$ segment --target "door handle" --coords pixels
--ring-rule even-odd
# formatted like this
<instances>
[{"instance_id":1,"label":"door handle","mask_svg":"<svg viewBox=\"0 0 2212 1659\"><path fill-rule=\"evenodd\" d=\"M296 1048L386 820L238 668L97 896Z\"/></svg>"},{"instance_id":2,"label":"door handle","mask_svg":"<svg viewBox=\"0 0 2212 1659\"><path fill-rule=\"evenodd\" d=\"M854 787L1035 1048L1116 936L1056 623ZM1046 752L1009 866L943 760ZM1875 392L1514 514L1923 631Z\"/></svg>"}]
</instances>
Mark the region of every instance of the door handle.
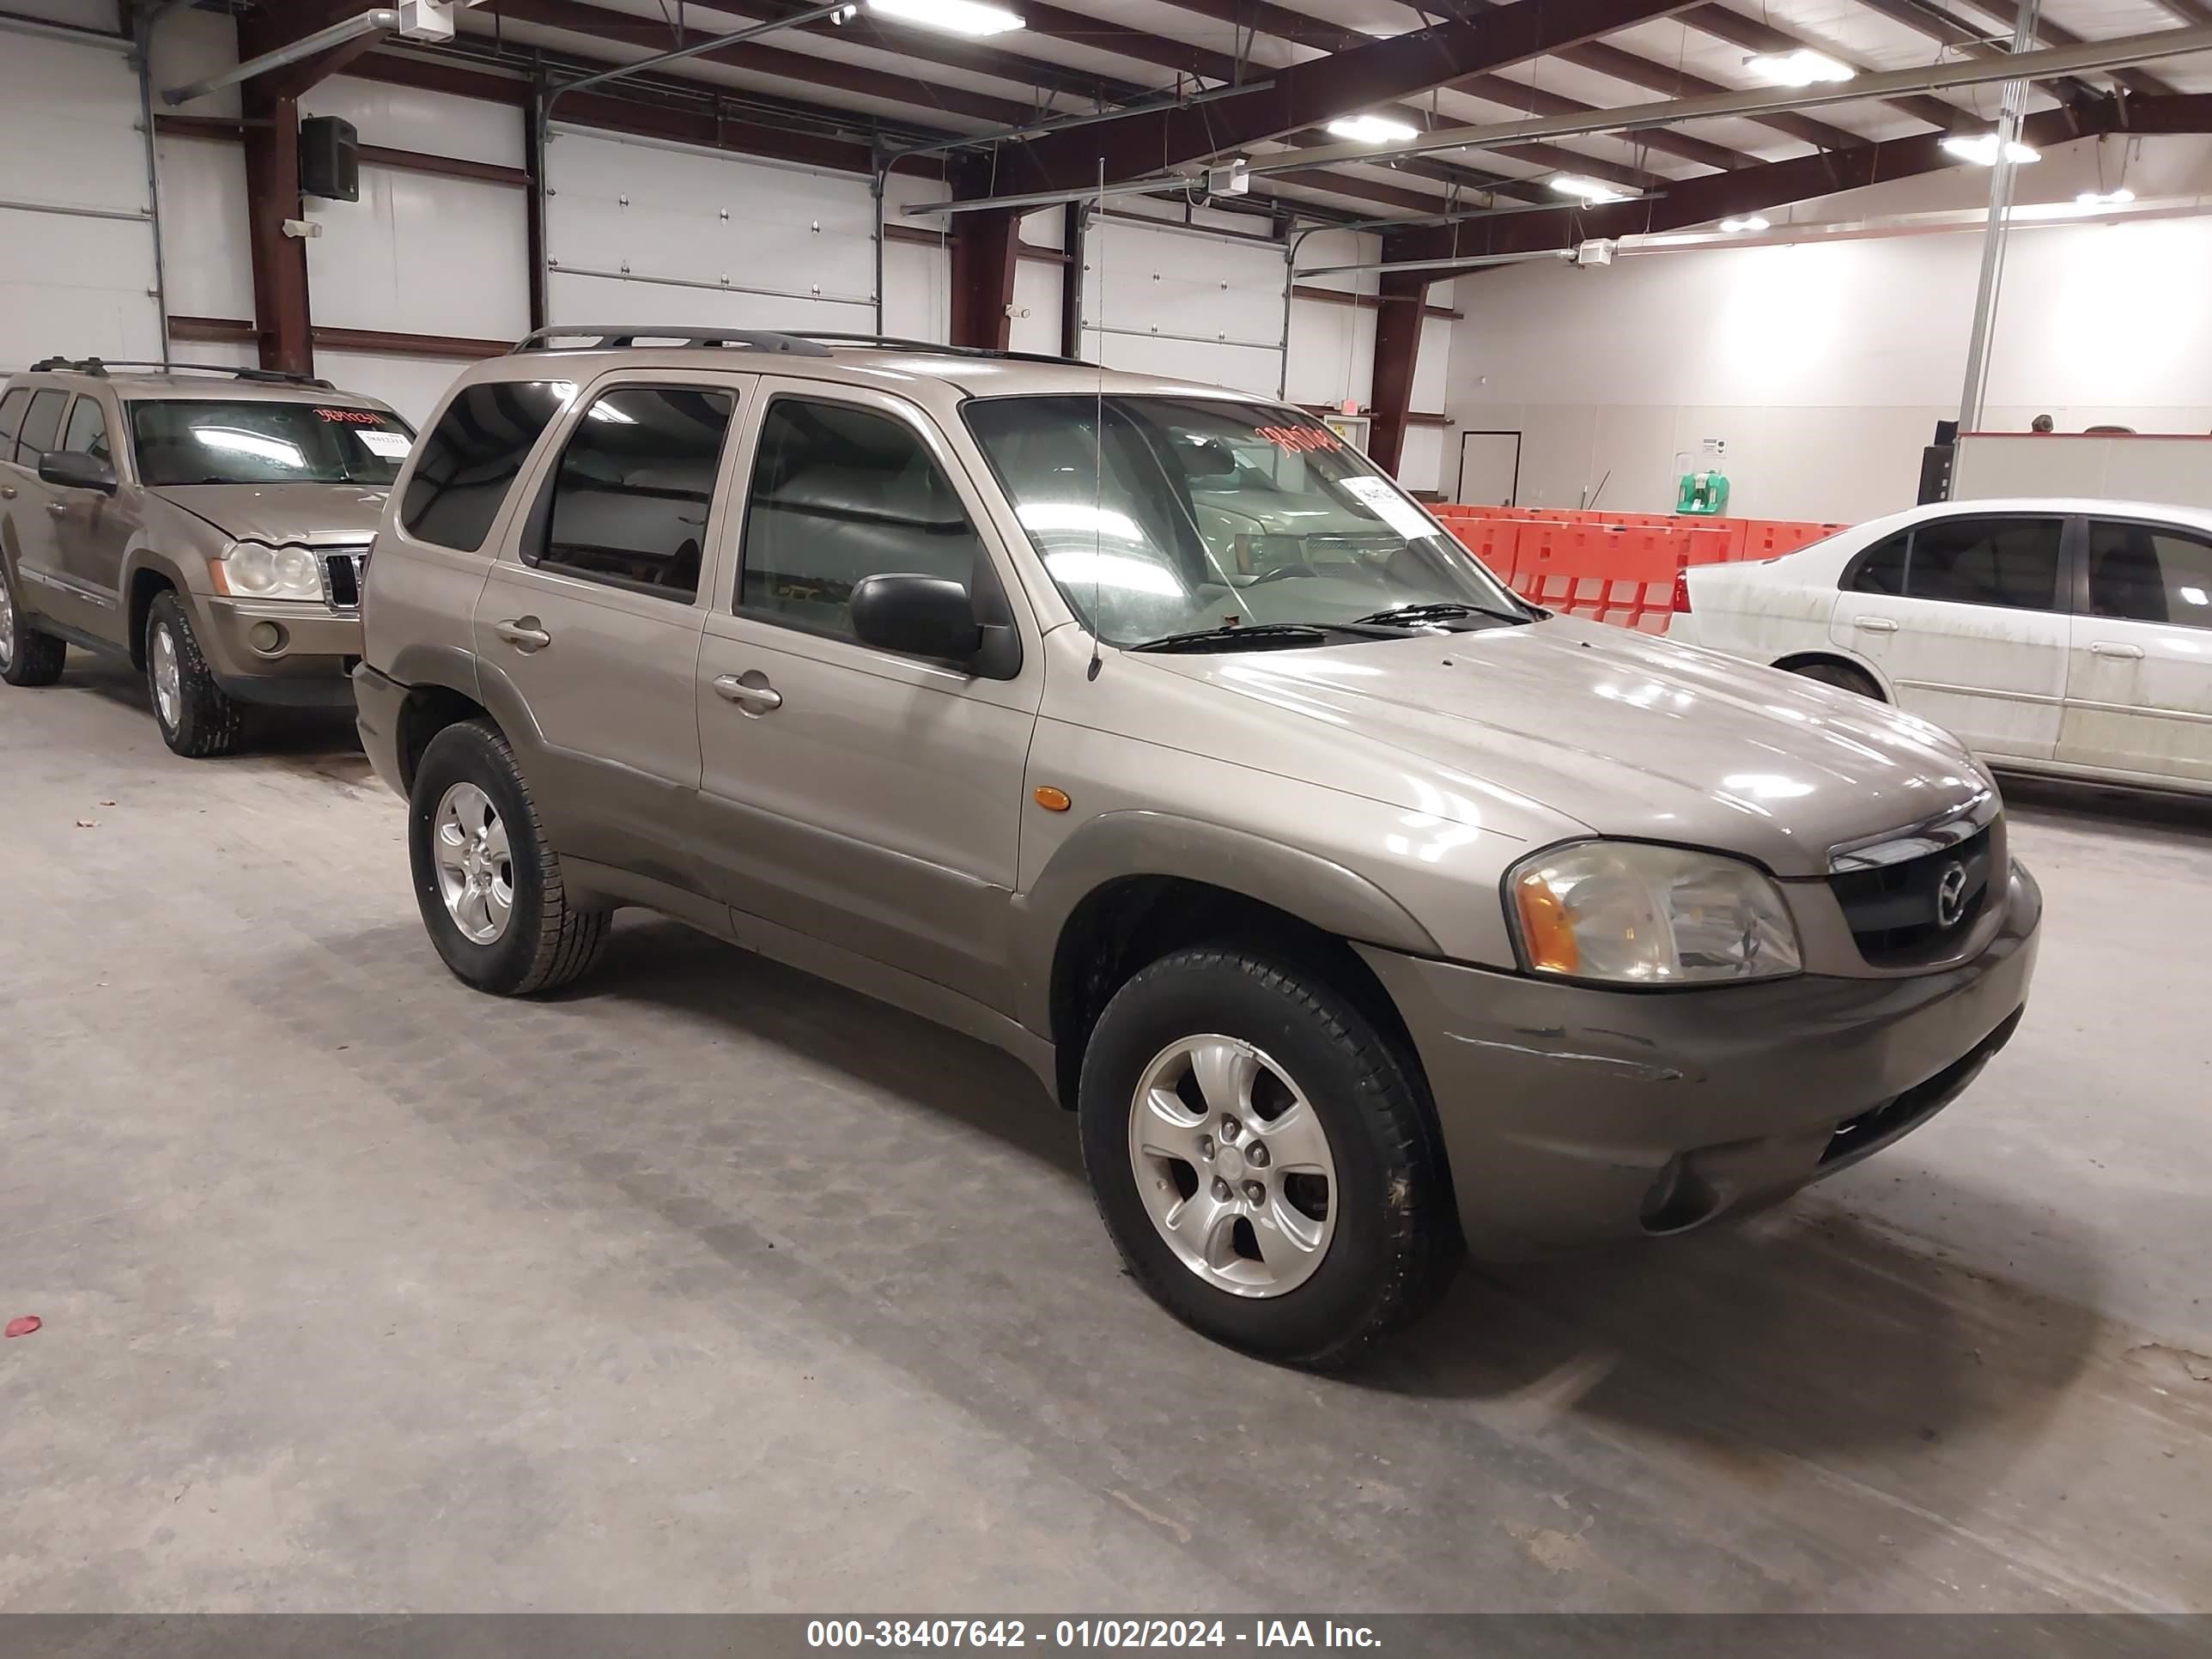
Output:
<instances>
[{"instance_id":1,"label":"door handle","mask_svg":"<svg viewBox=\"0 0 2212 1659\"><path fill-rule=\"evenodd\" d=\"M70 510L66 503L51 501L46 504L46 510L49 516L58 519L66 517Z\"/></svg>"},{"instance_id":2,"label":"door handle","mask_svg":"<svg viewBox=\"0 0 2212 1659\"><path fill-rule=\"evenodd\" d=\"M10 484L0 485L0 499L13 500L16 498L19 493L15 486Z\"/></svg>"},{"instance_id":3,"label":"door handle","mask_svg":"<svg viewBox=\"0 0 2212 1659\"><path fill-rule=\"evenodd\" d=\"M1899 628L1896 620L1885 617L1871 616L1860 616L1853 618L1855 626L1866 631L1878 633L1895 633Z\"/></svg>"},{"instance_id":4,"label":"door handle","mask_svg":"<svg viewBox=\"0 0 2212 1659\"><path fill-rule=\"evenodd\" d=\"M749 712L764 712L780 708L783 701L781 694L766 684L750 684L736 676L724 675L716 678L712 684L715 691L726 701L750 706Z\"/></svg>"},{"instance_id":5,"label":"door handle","mask_svg":"<svg viewBox=\"0 0 2212 1659\"><path fill-rule=\"evenodd\" d=\"M494 631L501 640L527 653L547 647L552 642L550 635L538 624L538 619L533 617L506 620L495 623Z\"/></svg>"},{"instance_id":6,"label":"door handle","mask_svg":"<svg viewBox=\"0 0 2212 1659\"><path fill-rule=\"evenodd\" d=\"M2145 654L2142 647L2119 642L2098 641L2090 642L2088 648L2094 655L2118 659L2141 659Z\"/></svg>"}]
</instances>

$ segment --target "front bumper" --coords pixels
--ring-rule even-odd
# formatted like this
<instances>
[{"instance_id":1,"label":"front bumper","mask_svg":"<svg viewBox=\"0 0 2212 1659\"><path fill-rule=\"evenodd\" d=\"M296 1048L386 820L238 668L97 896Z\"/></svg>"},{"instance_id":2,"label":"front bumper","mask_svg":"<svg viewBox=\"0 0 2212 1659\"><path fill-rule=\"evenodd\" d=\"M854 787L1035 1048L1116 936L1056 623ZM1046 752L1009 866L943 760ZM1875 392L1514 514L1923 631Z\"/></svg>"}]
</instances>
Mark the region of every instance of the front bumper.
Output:
<instances>
[{"instance_id":1,"label":"front bumper","mask_svg":"<svg viewBox=\"0 0 2212 1659\"><path fill-rule=\"evenodd\" d=\"M353 706L349 674L362 649L359 614L311 602L256 601L203 596L198 599L201 646L216 680L227 694L239 702L297 708L345 708ZM265 623L275 638L256 641L256 629Z\"/></svg>"},{"instance_id":2,"label":"front bumper","mask_svg":"<svg viewBox=\"0 0 2212 1659\"><path fill-rule=\"evenodd\" d=\"M1468 1246L1480 1258L1523 1259L1640 1236L1676 1232L1771 1203L1901 1137L1955 1097L2010 1036L2027 997L2043 903L2038 884L2018 863L2012 864L2002 921L1988 947L1967 963L1930 974L1875 980L1807 975L1764 984L1662 993L1615 992L1563 984L1361 947L1409 1027L1433 1093Z\"/></svg>"}]
</instances>

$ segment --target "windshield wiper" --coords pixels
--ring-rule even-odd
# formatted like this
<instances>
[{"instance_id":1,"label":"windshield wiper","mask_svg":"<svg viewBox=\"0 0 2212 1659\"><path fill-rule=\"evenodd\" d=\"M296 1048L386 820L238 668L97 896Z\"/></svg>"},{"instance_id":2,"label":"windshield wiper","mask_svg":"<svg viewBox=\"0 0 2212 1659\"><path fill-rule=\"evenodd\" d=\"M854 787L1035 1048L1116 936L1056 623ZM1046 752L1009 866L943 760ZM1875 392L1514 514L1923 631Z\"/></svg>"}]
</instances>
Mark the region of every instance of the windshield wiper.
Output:
<instances>
[{"instance_id":1,"label":"windshield wiper","mask_svg":"<svg viewBox=\"0 0 2212 1659\"><path fill-rule=\"evenodd\" d=\"M1418 623L1432 621L1444 621L1474 616L1481 616L1511 623L1523 623L1534 620L1533 616L1459 602L1437 602L1406 605L1382 611L1355 619L1358 624Z\"/></svg>"},{"instance_id":2,"label":"windshield wiper","mask_svg":"<svg viewBox=\"0 0 2212 1659\"><path fill-rule=\"evenodd\" d=\"M1213 628L1173 634L1129 647L1136 651L1173 651L1237 643L1244 640L1289 645L1327 643L1330 633L1324 626L1304 623L1231 623Z\"/></svg>"}]
</instances>

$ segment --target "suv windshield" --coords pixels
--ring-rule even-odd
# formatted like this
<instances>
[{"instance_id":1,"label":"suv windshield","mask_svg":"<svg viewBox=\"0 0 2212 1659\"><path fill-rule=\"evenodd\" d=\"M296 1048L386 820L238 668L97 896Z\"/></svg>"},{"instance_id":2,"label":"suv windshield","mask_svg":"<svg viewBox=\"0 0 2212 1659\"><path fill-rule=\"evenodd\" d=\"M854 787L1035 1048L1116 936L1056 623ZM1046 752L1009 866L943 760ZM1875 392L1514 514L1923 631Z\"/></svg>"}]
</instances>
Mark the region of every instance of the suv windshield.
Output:
<instances>
[{"instance_id":1,"label":"suv windshield","mask_svg":"<svg viewBox=\"0 0 2212 1659\"><path fill-rule=\"evenodd\" d=\"M1354 636L1402 628L1492 626L1532 616L1370 461L1310 416L1277 405L1159 396L1106 397L1076 395L974 399L963 412L1054 583L1090 629L1108 642L1127 647L1211 630L1234 630L1254 646L1314 642L1310 629L1342 629Z\"/></svg>"},{"instance_id":2,"label":"suv windshield","mask_svg":"<svg viewBox=\"0 0 2212 1659\"><path fill-rule=\"evenodd\" d=\"M290 483L356 483L384 486L392 483L413 441L413 430L395 415L377 410L267 400L133 400L129 406L139 477L147 486Z\"/></svg>"}]
</instances>

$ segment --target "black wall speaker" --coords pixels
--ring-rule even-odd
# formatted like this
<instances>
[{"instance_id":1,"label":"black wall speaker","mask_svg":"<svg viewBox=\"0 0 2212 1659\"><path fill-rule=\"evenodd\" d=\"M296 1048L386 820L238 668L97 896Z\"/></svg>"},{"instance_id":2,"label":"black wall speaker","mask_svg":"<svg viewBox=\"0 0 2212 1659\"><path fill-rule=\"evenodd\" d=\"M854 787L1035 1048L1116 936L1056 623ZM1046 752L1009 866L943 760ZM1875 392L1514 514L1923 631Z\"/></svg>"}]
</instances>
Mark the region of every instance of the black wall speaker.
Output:
<instances>
[{"instance_id":1,"label":"black wall speaker","mask_svg":"<svg viewBox=\"0 0 2212 1659\"><path fill-rule=\"evenodd\" d=\"M351 123L337 117L309 117L299 122L299 161L302 195L353 203L359 199L359 149L357 131Z\"/></svg>"}]
</instances>

